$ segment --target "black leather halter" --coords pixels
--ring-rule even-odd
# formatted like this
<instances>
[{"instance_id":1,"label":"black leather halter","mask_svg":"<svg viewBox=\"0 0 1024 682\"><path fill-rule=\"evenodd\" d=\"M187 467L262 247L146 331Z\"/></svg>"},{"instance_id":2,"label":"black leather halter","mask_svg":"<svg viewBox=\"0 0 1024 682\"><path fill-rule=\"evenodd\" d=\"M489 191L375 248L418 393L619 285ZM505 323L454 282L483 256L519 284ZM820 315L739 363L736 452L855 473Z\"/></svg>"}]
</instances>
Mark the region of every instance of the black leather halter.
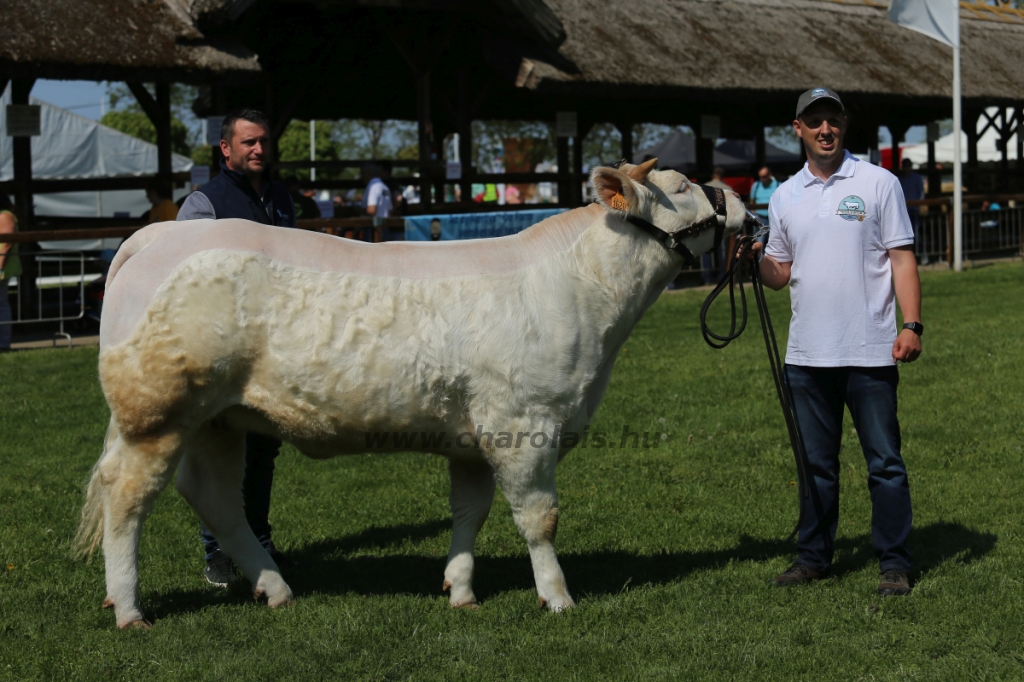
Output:
<instances>
[{"instance_id":1,"label":"black leather halter","mask_svg":"<svg viewBox=\"0 0 1024 682\"><path fill-rule=\"evenodd\" d=\"M726 206L725 194L723 189L704 185L695 185L704 192L716 212L704 219L672 233L665 232L645 219L629 214L624 217L627 221L643 230L655 238L667 248L680 254L684 260L683 267L687 267L698 259L682 241L687 238L694 237L709 229L715 229L714 241L711 251L716 251L723 238L727 213Z\"/></svg>"}]
</instances>

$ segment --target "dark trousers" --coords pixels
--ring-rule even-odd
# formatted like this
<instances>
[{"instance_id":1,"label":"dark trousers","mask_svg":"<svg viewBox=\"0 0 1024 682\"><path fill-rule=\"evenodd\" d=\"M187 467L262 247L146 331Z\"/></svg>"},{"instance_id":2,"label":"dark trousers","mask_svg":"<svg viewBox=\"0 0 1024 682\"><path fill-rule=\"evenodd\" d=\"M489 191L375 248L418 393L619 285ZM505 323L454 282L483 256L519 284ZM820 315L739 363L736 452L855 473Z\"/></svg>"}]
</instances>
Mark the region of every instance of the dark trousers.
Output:
<instances>
[{"instance_id":1,"label":"dark trousers","mask_svg":"<svg viewBox=\"0 0 1024 682\"><path fill-rule=\"evenodd\" d=\"M879 559L881 570L909 570L912 558L905 544L911 528L912 514L907 472L900 453L901 440L897 414L898 371L896 366L873 368L846 367L820 368L787 365L785 368L799 431L807 454L810 499L802 499L804 517L798 540L799 562L814 570L825 571L832 564L839 510L840 468L839 462L844 406L849 407L868 468L868 483L872 504L872 546Z\"/></svg>"},{"instance_id":2,"label":"dark trousers","mask_svg":"<svg viewBox=\"0 0 1024 682\"><path fill-rule=\"evenodd\" d=\"M275 465L275 459L279 454L281 441L275 438L249 431L246 435L246 464L242 489L246 519L253 532L264 547L270 546L272 528L269 522L269 512ZM201 524L201 535L205 548L207 560L219 547L219 543L211 531Z\"/></svg>"}]
</instances>

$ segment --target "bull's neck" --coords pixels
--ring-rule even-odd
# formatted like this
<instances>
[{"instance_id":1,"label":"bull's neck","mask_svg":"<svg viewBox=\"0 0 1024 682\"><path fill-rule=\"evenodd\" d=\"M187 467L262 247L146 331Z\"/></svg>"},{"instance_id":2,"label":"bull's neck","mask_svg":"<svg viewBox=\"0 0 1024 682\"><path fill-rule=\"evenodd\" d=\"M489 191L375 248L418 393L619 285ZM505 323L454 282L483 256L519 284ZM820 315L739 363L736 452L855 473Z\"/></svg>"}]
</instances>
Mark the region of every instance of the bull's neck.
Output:
<instances>
[{"instance_id":1,"label":"bull's neck","mask_svg":"<svg viewBox=\"0 0 1024 682\"><path fill-rule=\"evenodd\" d=\"M601 308L591 312L604 319L602 326L615 336L621 333L628 333L678 270L681 260L662 246L658 241L616 216L606 213L602 220L591 226L581 237L578 265L582 276L603 294Z\"/></svg>"}]
</instances>

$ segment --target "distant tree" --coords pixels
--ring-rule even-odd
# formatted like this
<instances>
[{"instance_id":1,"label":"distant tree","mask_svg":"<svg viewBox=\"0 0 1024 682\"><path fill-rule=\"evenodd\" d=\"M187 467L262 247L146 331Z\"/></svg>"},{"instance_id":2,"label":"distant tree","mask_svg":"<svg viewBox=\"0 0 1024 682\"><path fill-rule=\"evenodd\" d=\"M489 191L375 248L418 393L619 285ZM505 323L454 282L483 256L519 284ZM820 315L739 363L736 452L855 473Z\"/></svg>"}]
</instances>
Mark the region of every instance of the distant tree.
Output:
<instances>
[{"instance_id":1,"label":"distant tree","mask_svg":"<svg viewBox=\"0 0 1024 682\"><path fill-rule=\"evenodd\" d=\"M100 119L102 124L151 143L156 143L156 130L125 83L112 82L107 84L107 94L111 110ZM172 146L173 152L189 156L193 146L199 145L198 123L190 108L197 94L197 87L180 84L172 84L170 88L172 121L171 126ZM146 85L147 89L153 94L153 87Z\"/></svg>"},{"instance_id":2,"label":"distant tree","mask_svg":"<svg viewBox=\"0 0 1024 682\"><path fill-rule=\"evenodd\" d=\"M302 121L291 120L278 142L278 158L282 161L297 161L308 160L310 155L310 123ZM315 154L317 160L339 160L338 145L333 138L336 126L332 121L317 121L315 132ZM310 176L309 169L282 169L281 174L282 178L289 179L308 180ZM337 172L328 172L320 170L317 174L318 178L325 179L337 177Z\"/></svg>"},{"instance_id":3,"label":"distant tree","mask_svg":"<svg viewBox=\"0 0 1024 682\"><path fill-rule=\"evenodd\" d=\"M473 145L473 159L478 170L485 173L503 169L503 161L505 153L505 139L530 139L530 153L535 166L545 161L554 162L557 158L557 143L553 126L546 121L474 121L472 125Z\"/></svg>"},{"instance_id":4,"label":"distant tree","mask_svg":"<svg viewBox=\"0 0 1024 682\"><path fill-rule=\"evenodd\" d=\"M585 165L591 167L599 165L606 165L618 162L621 158L621 134L615 125L609 123L595 124L588 133L583 142L583 161Z\"/></svg>"},{"instance_id":5,"label":"distant tree","mask_svg":"<svg viewBox=\"0 0 1024 682\"><path fill-rule=\"evenodd\" d=\"M157 136L156 129L144 112L123 110L107 112L100 120L101 124L145 141L155 144ZM172 118L171 125L171 139L172 151L187 156L191 154L191 147L189 143L191 135L189 130L178 118Z\"/></svg>"}]
</instances>

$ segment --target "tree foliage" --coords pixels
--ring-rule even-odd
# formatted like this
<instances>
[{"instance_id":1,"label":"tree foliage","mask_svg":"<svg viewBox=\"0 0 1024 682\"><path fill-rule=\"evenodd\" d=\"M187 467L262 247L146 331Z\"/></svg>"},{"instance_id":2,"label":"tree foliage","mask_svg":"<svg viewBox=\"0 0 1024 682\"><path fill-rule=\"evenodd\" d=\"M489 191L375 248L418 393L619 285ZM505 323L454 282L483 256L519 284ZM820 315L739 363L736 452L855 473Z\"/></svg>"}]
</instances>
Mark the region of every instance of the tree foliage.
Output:
<instances>
[{"instance_id":1,"label":"tree foliage","mask_svg":"<svg viewBox=\"0 0 1024 682\"><path fill-rule=\"evenodd\" d=\"M157 139L157 132L155 127L143 111L120 110L107 112L101 119L101 124L145 141L155 144ZM172 151L187 156L192 152L190 142L191 132L178 118L172 118L171 125L171 141Z\"/></svg>"}]
</instances>

